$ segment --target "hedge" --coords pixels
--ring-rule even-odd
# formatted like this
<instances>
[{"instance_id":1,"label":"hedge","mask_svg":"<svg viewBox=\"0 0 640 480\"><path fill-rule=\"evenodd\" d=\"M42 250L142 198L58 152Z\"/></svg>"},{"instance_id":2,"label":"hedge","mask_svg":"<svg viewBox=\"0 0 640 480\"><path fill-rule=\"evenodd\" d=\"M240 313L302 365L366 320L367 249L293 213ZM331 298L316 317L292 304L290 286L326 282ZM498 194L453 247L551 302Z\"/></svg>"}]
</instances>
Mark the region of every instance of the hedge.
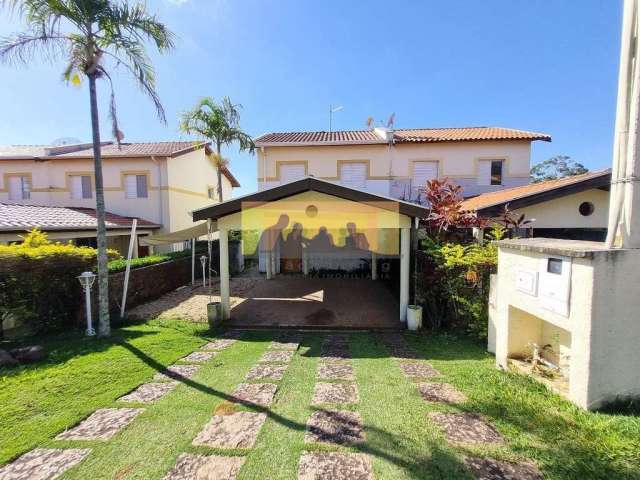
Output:
<instances>
[{"instance_id":1,"label":"hedge","mask_svg":"<svg viewBox=\"0 0 640 480\"><path fill-rule=\"evenodd\" d=\"M164 262L179 258L187 257L191 255L191 249L159 255L154 255L136 258L131 259L131 267L132 269ZM110 261L108 265L109 273L114 273L126 270L126 259L121 258Z\"/></svg>"}]
</instances>

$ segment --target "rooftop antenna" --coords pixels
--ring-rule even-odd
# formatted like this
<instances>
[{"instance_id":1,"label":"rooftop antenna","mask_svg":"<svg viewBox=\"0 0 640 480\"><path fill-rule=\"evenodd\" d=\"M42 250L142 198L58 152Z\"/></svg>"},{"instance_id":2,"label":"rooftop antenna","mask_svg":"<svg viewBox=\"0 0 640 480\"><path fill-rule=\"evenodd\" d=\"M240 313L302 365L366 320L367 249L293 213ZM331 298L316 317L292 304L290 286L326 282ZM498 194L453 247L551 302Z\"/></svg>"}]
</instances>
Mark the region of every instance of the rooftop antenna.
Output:
<instances>
[{"instance_id":1,"label":"rooftop antenna","mask_svg":"<svg viewBox=\"0 0 640 480\"><path fill-rule=\"evenodd\" d=\"M338 106L334 107L330 104L329 113L329 133L333 132L332 131L332 117L334 113L341 111L345 107L341 106Z\"/></svg>"}]
</instances>

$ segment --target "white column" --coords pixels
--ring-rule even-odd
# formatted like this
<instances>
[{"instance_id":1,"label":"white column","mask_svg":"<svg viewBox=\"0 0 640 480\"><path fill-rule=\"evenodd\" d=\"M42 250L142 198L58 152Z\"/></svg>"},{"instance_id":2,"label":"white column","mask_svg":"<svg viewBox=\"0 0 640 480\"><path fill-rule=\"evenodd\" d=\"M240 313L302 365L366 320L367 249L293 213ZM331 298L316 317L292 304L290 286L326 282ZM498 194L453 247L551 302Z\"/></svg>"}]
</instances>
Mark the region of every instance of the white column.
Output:
<instances>
[{"instance_id":1,"label":"white column","mask_svg":"<svg viewBox=\"0 0 640 480\"><path fill-rule=\"evenodd\" d=\"M406 322L407 309L409 302L410 267L410 228L401 228L400 235L400 297L399 301L400 305L400 322Z\"/></svg>"},{"instance_id":2,"label":"white column","mask_svg":"<svg viewBox=\"0 0 640 480\"><path fill-rule=\"evenodd\" d=\"M224 229L219 229L219 259L220 281L220 292L222 308L222 317L224 321L230 317L230 296L229 273L229 259L228 236L228 231Z\"/></svg>"},{"instance_id":3,"label":"white column","mask_svg":"<svg viewBox=\"0 0 640 480\"><path fill-rule=\"evenodd\" d=\"M265 251L264 254L265 255L266 279L268 280L272 278L272 252L268 251Z\"/></svg>"},{"instance_id":4,"label":"white column","mask_svg":"<svg viewBox=\"0 0 640 480\"><path fill-rule=\"evenodd\" d=\"M371 254L371 274L372 280L377 280L377 256L376 252L372 251Z\"/></svg>"},{"instance_id":5,"label":"white column","mask_svg":"<svg viewBox=\"0 0 640 480\"><path fill-rule=\"evenodd\" d=\"M302 252L302 264L303 276L307 276L309 272L308 259L308 255L307 248L303 245Z\"/></svg>"}]
</instances>

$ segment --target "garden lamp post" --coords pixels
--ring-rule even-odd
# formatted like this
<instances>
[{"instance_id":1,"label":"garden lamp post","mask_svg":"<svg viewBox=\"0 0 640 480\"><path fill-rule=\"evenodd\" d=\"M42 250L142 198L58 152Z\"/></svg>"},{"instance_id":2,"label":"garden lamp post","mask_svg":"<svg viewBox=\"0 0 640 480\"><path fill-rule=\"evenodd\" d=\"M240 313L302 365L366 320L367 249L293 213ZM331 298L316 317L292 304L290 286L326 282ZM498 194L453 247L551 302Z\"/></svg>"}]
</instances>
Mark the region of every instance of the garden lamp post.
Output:
<instances>
[{"instance_id":1,"label":"garden lamp post","mask_svg":"<svg viewBox=\"0 0 640 480\"><path fill-rule=\"evenodd\" d=\"M92 325L91 298L91 288L95 280L96 276L95 274L91 272L85 271L77 277L85 293L85 302L87 322L87 327L86 334L89 336L95 336L96 333Z\"/></svg>"},{"instance_id":2,"label":"garden lamp post","mask_svg":"<svg viewBox=\"0 0 640 480\"><path fill-rule=\"evenodd\" d=\"M206 273L205 275L206 270L207 256L203 255L200 258L201 263L202 267L202 274L203 288L206 289Z\"/></svg>"}]
</instances>

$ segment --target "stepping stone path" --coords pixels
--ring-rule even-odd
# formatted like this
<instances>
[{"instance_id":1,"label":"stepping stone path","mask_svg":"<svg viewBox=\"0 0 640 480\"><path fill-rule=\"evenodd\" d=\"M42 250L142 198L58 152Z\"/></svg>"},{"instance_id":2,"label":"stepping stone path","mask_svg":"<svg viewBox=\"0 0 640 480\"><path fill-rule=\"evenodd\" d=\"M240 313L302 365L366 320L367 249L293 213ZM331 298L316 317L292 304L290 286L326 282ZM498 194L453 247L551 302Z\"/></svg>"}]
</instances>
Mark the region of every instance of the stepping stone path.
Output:
<instances>
[{"instance_id":1,"label":"stepping stone path","mask_svg":"<svg viewBox=\"0 0 640 480\"><path fill-rule=\"evenodd\" d=\"M305 452L301 457L299 464L298 475L298 480L373 480L373 472L370 458L366 455L362 454L334 453L315 453Z\"/></svg>"},{"instance_id":2,"label":"stepping stone path","mask_svg":"<svg viewBox=\"0 0 640 480\"><path fill-rule=\"evenodd\" d=\"M125 402L130 402L149 403L157 400L173 390L180 382L172 381L171 382L155 383L149 383L143 384L130 393L119 398L118 401Z\"/></svg>"},{"instance_id":3,"label":"stepping stone path","mask_svg":"<svg viewBox=\"0 0 640 480\"><path fill-rule=\"evenodd\" d=\"M196 374L200 367L200 365L171 365L161 372L156 373L153 378L153 380L157 380L178 379L185 378L190 379Z\"/></svg>"},{"instance_id":4,"label":"stepping stone path","mask_svg":"<svg viewBox=\"0 0 640 480\"><path fill-rule=\"evenodd\" d=\"M144 409L138 408L106 408L99 409L75 427L60 434L55 438L58 440L108 440L125 427L138 415L144 411Z\"/></svg>"},{"instance_id":5,"label":"stepping stone path","mask_svg":"<svg viewBox=\"0 0 640 480\"><path fill-rule=\"evenodd\" d=\"M382 340L383 342L391 352L392 359L415 359L420 358L418 353L413 348L409 346L404 338L401 334L387 334L382 336Z\"/></svg>"},{"instance_id":6,"label":"stepping stone path","mask_svg":"<svg viewBox=\"0 0 640 480\"><path fill-rule=\"evenodd\" d=\"M465 444L502 444L504 441L499 432L492 426L484 421L479 415L472 413L446 413L432 412L429 416L442 430L445 436L450 443L458 445Z\"/></svg>"},{"instance_id":7,"label":"stepping stone path","mask_svg":"<svg viewBox=\"0 0 640 480\"><path fill-rule=\"evenodd\" d=\"M181 359L181 361L188 362L199 363L203 363L208 361L220 352L214 351L195 351Z\"/></svg>"},{"instance_id":8,"label":"stepping stone path","mask_svg":"<svg viewBox=\"0 0 640 480\"><path fill-rule=\"evenodd\" d=\"M534 464L526 463L513 464L502 462L489 458L479 458L465 457L464 462L477 480L543 480L542 474Z\"/></svg>"},{"instance_id":9,"label":"stepping stone path","mask_svg":"<svg viewBox=\"0 0 640 480\"><path fill-rule=\"evenodd\" d=\"M259 361L262 362L268 362L289 363L292 359L295 351L266 351L262 356Z\"/></svg>"},{"instance_id":10,"label":"stepping stone path","mask_svg":"<svg viewBox=\"0 0 640 480\"><path fill-rule=\"evenodd\" d=\"M307 423L307 432L305 436L305 442L314 442L343 445L358 443L364 441L364 436L361 417L358 412L330 410L319 410L310 417Z\"/></svg>"},{"instance_id":11,"label":"stepping stone path","mask_svg":"<svg viewBox=\"0 0 640 480\"><path fill-rule=\"evenodd\" d=\"M284 335L275 340L272 342L269 348L271 350L290 350L294 351L298 349L302 338L300 335Z\"/></svg>"},{"instance_id":12,"label":"stepping stone path","mask_svg":"<svg viewBox=\"0 0 640 480\"><path fill-rule=\"evenodd\" d=\"M221 350L227 348L236 342L237 340L233 338L221 338L212 341L203 346L202 349L207 351L212 350Z\"/></svg>"},{"instance_id":13,"label":"stepping stone path","mask_svg":"<svg viewBox=\"0 0 640 480\"><path fill-rule=\"evenodd\" d=\"M356 384L323 383L316 383L312 401L312 405L333 404L344 404L357 403L359 400L358 390Z\"/></svg>"},{"instance_id":14,"label":"stepping stone path","mask_svg":"<svg viewBox=\"0 0 640 480\"><path fill-rule=\"evenodd\" d=\"M404 363L399 363L399 367L402 371L405 376L410 377L421 377L425 378L430 377L439 376L440 372L435 369L434 367L427 363L407 362L402 362Z\"/></svg>"},{"instance_id":15,"label":"stepping stone path","mask_svg":"<svg viewBox=\"0 0 640 480\"><path fill-rule=\"evenodd\" d=\"M245 379L250 380L258 380L262 379L281 380L285 372L289 365L281 365L265 364L263 365L256 365L249 371L245 377Z\"/></svg>"},{"instance_id":16,"label":"stepping stone path","mask_svg":"<svg viewBox=\"0 0 640 480\"><path fill-rule=\"evenodd\" d=\"M272 383L257 383L251 384L243 383L238 385L231 395L237 399L237 401L247 402L266 407L270 405L272 402L277 389L277 385Z\"/></svg>"},{"instance_id":17,"label":"stepping stone path","mask_svg":"<svg viewBox=\"0 0 640 480\"><path fill-rule=\"evenodd\" d=\"M37 448L21 456L10 464L0 468L0 480L52 480L60 476L67 470L79 463L89 454L90 449L75 449L77 448L63 449Z\"/></svg>"},{"instance_id":18,"label":"stepping stone path","mask_svg":"<svg viewBox=\"0 0 640 480\"><path fill-rule=\"evenodd\" d=\"M181 454L178 458L176 465L171 470L164 478L164 480L234 480L245 461L245 457L233 456L221 456L209 455L211 456L188 454Z\"/></svg>"},{"instance_id":19,"label":"stepping stone path","mask_svg":"<svg viewBox=\"0 0 640 480\"><path fill-rule=\"evenodd\" d=\"M343 361L351 358L348 343L348 339L343 336L333 335L325 338L321 347L321 352L320 356L322 361Z\"/></svg>"},{"instance_id":20,"label":"stepping stone path","mask_svg":"<svg viewBox=\"0 0 640 480\"><path fill-rule=\"evenodd\" d=\"M266 413L239 412L228 415L215 415L194 440L192 445L197 446L203 445L214 448L250 448L254 446L258 434L266 419Z\"/></svg>"},{"instance_id":21,"label":"stepping stone path","mask_svg":"<svg viewBox=\"0 0 640 480\"><path fill-rule=\"evenodd\" d=\"M449 404L457 404L465 402L467 400L464 394L448 383L418 383L417 387L423 399L430 402L437 402Z\"/></svg>"},{"instance_id":22,"label":"stepping stone path","mask_svg":"<svg viewBox=\"0 0 640 480\"><path fill-rule=\"evenodd\" d=\"M355 378L352 365L343 363L319 363L318 366L317 378L323 380L355 380Z\"/></svg>"}]
</instances>

